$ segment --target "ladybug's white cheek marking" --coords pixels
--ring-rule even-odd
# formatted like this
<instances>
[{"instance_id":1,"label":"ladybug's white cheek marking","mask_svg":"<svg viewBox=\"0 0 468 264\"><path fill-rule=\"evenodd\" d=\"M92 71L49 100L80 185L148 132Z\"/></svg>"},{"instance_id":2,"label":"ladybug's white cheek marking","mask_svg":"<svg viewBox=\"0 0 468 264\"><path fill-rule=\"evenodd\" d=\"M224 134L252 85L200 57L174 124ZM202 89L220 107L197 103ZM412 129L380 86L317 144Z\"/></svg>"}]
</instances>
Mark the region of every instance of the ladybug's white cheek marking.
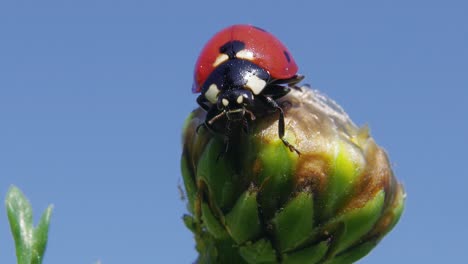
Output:
<instances>
[{"instance_id":1,"label":"ladybug's white cheek marking","mask_svg":"<svg viewBox=\"0 0 468 264\"><path fill-rule=\"evenodd\" d=\"M229 56L223 53L219 55L218 56L213 64L213 67L216 67L222 63L228 60L229 58Z\"/></svg>"},{"instance_id":2,"label":"ladybug's white cheek marking","mask_svg":"<svg viewBox=\"0 0 468 264\"><path fill-rule=\"evenodd\" d=\"M218 95L220 91L219 90L216 84L211 84L208 89L205 93L204 95L207 100L211 103L214 104L216 104Z\"/></svg>"},{"instance_id":3,"label":"ladybug's white cheek marking","mask_svg":"<svg viewBox=\"0 0 468 264\"><path fill-rule=\"evenodd\" d=\"M256 95L260 94L266 85L266 81L262 79L261 79L255 75L251 75L247 77L247 80L246 87L249 89Z\"/></svg>"},{"instance_id":4,"label":"ladybug's white cheek marking","mask_svg":"<svg viewBox=\"0 0 468 264\"><path fill-rule=\"evenodd\" d=\"M236 53L236 58L238 58L248 60L252 60L254 59L254 55L253 52L245 49L243 50L242 50Z\"/></svg>"},{"instance_id":5,"label":"ladybug's white cheek marking","mask_svg":"<svg viewBox=\"0 0 468 264\"><path fill-rule=\"evenodd\" d=\"M222 101L222 103L225 107L228 106L229 102L227 99L223 98Z\"/></svg>"}]
</instances>

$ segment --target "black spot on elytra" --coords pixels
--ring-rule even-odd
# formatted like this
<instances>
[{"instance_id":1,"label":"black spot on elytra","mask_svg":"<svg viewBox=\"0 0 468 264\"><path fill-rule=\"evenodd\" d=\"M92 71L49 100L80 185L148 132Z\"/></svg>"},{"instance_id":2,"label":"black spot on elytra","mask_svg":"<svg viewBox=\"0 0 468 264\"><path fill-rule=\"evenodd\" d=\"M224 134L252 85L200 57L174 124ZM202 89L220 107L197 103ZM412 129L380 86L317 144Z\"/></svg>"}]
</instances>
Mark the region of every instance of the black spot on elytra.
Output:
<instances>
[{"instance_id":1,"label":"black spot on elytra","mask_svg":"<svg viewBox=\"0 0 468 264\"><path fill-rule=\"evenodd\" d=\"M241 41L237 40L233 40L228 42L222 46L220 47L219 52L224 54L228 55L229 59L231 59L235 58L235 54L240 51L244 49L245 49L245 43Z\"/></svg>"},{"instance_id":2,"label":"black spot on elytra","mask_svg":"<svg viewBox=\"0 0 468 264\"><path fill-rule=\"evenodd\" d=\"M283 51L284 54L289 64L290 61L291 63L291 59L289 53L287 51Z\"/></svg>"},{"instance_id":3,"label":"black spot on elytra","mask_svg":"<svg viewBox=\"0 0 468 264\"><path fill-rule=\"evenodd\" d=\"M267 31L259 27L255 26L252 27L260 31L267 32Z\"/></svg>"}]
</instances>

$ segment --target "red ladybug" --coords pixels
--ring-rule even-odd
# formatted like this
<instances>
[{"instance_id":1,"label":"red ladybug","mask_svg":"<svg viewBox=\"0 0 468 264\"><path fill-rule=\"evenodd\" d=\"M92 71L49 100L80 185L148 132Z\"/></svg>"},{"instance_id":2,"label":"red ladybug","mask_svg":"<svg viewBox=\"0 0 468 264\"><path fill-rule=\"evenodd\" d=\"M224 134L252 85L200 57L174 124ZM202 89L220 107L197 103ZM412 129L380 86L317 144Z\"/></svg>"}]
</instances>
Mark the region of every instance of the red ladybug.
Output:
<instances>
[{"instance_id":1,"label":"red ladybug","mask_svg":"<svg viewBox=\"0 0 468 264\"><path fill-rule=\"evenodd\" d=\"M207 112L204 126L214 132L225 136L225 152L227 151L233 125L240 125L247 133L249 121L255 120L255 115L270 111L279 113L278 136L291 151L300 152L284 139L284 114L282 109L275 100L285 96L300 81L305 77L297 74L298 68L294 60L287 49L276 37L262 29L251 25L234 25L220 31L206 44L199 57L195 66L194 83L192 89L194 93L202 93L197 99L198 104Z\"/></svg>"}]
</instances>

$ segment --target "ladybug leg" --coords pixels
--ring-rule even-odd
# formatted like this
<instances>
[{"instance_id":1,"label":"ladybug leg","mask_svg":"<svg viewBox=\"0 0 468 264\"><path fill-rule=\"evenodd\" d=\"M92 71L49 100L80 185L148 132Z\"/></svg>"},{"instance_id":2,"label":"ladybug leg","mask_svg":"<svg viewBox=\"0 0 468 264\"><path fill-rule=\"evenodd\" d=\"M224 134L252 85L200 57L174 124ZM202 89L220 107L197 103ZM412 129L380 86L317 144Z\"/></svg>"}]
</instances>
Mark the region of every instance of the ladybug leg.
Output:
<instances>
[{"instance_id":1,"label":"ladybug leg","mask_svg":"<svg viewBox=\"0 0 468 264\"><path fill-rule=\"evenodd\" d=\"M221 158L228 152L229 146L229 142L231 135L231 121L228 121L226 124L224 139L224 148L218 155L216 161L217 161Z\"/></svg>"},{"instance_id":2,"label":"ladybug leg","mask_svg":"<svg viewBox=\"0 0 468 264\"><path fill-rule=\"evenodd\" d=\"M204 123L199 124L196 129L196 133L198 134L201 127L205 128L206 129L211 133L213 134L217 134L212 126L207 122L202 122Z\"/></svg>"},{"instance_id":3,"label":"ladybug leg","mask_svg":"<svg viewBox=\"0 0 468 264\"><path fill-rule=\"evenodd\" d=\"M243 119L242 120L242 128L244 133L247 134L249 133L249 127L248 122L246 118L245 118Z\"/></svg>"},{"instance_id":4,"label":"ladybug leg","mask_svg":"<svg viewBox=\"0 0 468 264\"><path fill-rule=\"evenodd\" d=\"M204 95L201 95L197 97L197 102L201 108L202 108L207 112L211 110L211 106L210 106L208 101L207 100Z\"/></svg>"},{"instance_id":5,"label":"ladybug leg","mask_svg":"<svg viewBox=\"0 0 468 264\"><path fill-rule=\"evenodd\" d=\"M287 86L285 86L274 84L269 84L262 92L262 93L265 97L269 97L274 100L276 100L284 96L291 91L291 88Z\"/></svg>"},{"instance_id":6,"label":"ladybug leg","mask_svg":"<svg viewBox=\"0 0 468 264\"><path fill-rule=\"evenodd\" d=\"M287 84L293 88L301 90L301 89L297 84L302 81L305 77L304 75L299 75L299 74L295 76L296 77L291 78L291 82L287 82L289 83Z\"/></svg>"},{"instance_id":7,"label":"ladybug leg","mask_svg":"<svg viewBox=\"0 0 468 264\"><path fill-rule=\"evenodd\" d=\"M278 79L271 82L271 84L279 85L283 84L287 84L288 86L297 90L302 91L302 89L296 85L306 77L303 75L299 75L299 74L287 79Z\"/></svg>"},{"instance_id":8,"label":"ladybug leg","mask_svg":"<svg viewBox=\"0 0 468 264\"><path fill-rule=\"evenodd\" d=\"M285 127L284 114L283 109L279 106L277 102L270 97L262 95L258 97L263 100L268 106L274 109L279 112L278 127L278 134L280 139L281 139L285 146L287 146L290 150L295 152L299 155L301 154L297 149L284 138L285 132Z\"/></svg>"},{"instance_id":9,"label":"ladybug leg","mask_svg":"<svg viewBox=\"0 0 468 264\"><path fill-rule=\"evenodd\" d=\"M208 116L215 116L213 117L197 126L196 131L198 133L200 128L203 127L204 127L210 131L211 133L216 134L212 124L224 115L224 112L218 113L217 113L218 111L216 107L214 106L208 109L207 117Z\"/></svg>"}]
</instances>

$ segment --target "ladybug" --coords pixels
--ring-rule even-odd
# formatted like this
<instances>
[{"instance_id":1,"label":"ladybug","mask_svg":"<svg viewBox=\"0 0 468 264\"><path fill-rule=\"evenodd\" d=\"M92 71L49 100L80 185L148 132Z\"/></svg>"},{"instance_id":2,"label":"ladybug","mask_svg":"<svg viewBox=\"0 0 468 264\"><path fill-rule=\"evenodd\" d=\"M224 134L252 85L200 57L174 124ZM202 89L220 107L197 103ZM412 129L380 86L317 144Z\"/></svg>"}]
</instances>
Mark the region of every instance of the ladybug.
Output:
<instances>
[{"instance_id":1,"label":"ladybug","mask_svg":"<svg viewBox=\"0 0 468 264\"><path fill-rule=\"evenodd\" d=\"M290 150L300 154L300 152L284 138L285 130L284 114L283 110L276 100L290 92L291 88L301 89L295 85L303 79L302 75L297 74L298 67L287 48L274 36L263 29L250 25L233 25L222 30L212 37L204 47L195 65L194 80L192 91L196 93L202 93L197 97L197 102L207 113L203 126L213 132L224 135L225 141L225 152L227 152L232 132L232 125L239 125L247 134L249 122L255 120L256 116L272 112L279 112L278 127L278 136Z\"/></svg>"}]
</instances>

